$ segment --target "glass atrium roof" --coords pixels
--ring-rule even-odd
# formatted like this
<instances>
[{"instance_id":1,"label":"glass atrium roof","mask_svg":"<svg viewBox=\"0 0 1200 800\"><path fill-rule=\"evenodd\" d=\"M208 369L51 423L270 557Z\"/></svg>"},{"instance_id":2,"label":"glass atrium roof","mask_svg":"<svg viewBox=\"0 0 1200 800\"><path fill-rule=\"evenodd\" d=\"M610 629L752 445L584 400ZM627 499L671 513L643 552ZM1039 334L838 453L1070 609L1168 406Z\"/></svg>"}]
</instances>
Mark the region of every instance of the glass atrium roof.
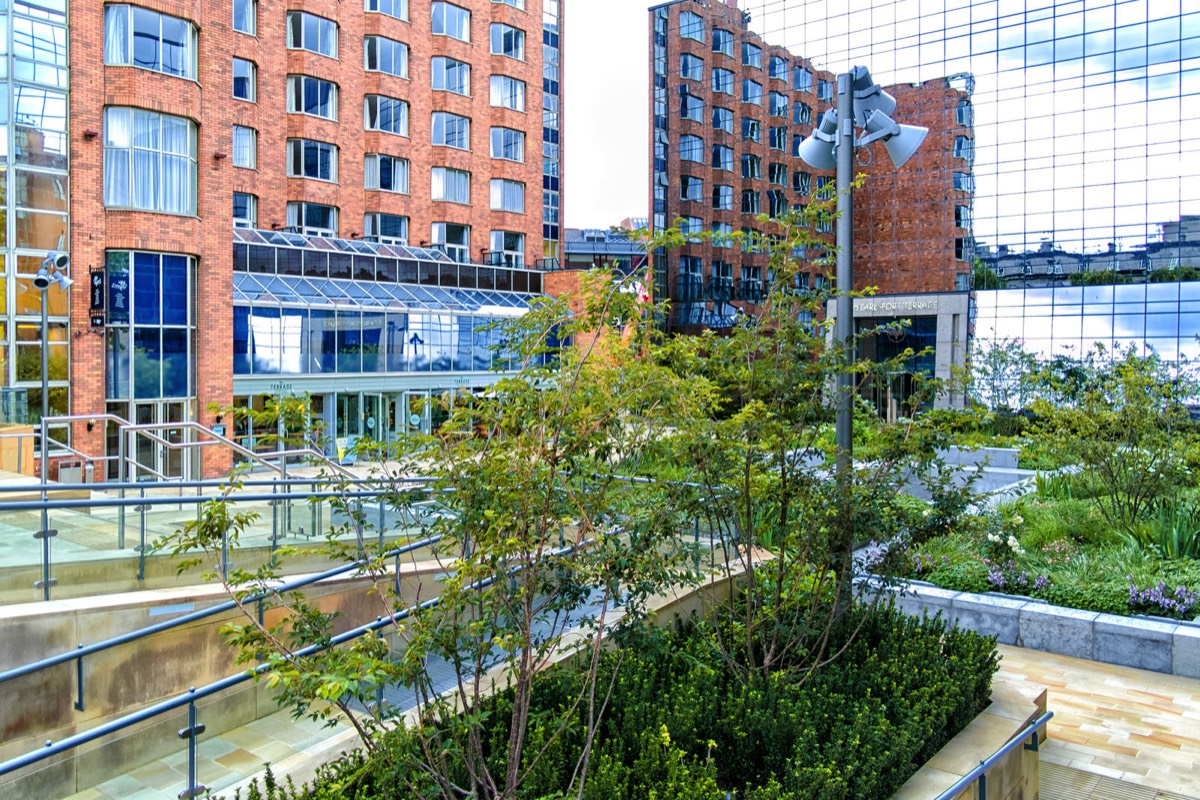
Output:
<instances>
[{"instance_id":1,"label":"glass atrium roof","mask_svg":"<svg viewBox=\"0 0 1200 800\"><path fill-rule=\"evenodd\" d=\"M392 283L319 278L308 278L235 272L233 276L234 302L261 305L296 305L375 312L458 312L500 317L520 316L529 310L529 302L538 295L466 289L453 289Z\"/></svg>"},{"instance_id":2,"label":"glass atrium roof","mask_svg":"<svg viewBox=\"0 0 1200 800\"><path fill-rule=\"evenodd\" d=\"M338 251L430 262L447 263L455 263L447 254L437 249L408 247L358 240L339 239L279 231L264 231L245 228L234 228L233 233L234 242L255 245L266 245L287 246L332 251Z\"/></svg>"}]
</instances>

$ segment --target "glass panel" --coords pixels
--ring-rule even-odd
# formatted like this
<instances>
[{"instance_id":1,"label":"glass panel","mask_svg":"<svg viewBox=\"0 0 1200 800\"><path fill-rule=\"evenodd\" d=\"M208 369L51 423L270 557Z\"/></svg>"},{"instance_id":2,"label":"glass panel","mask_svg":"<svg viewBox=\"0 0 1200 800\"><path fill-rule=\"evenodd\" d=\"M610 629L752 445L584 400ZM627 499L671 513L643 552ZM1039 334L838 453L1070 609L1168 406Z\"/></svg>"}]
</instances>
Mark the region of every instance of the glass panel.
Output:
<instances>
[{"instance_id":1,"label":"glass panel","mask_svg":"<svg viewBox=\"0 0 1200 800\"><path fill-rule=\"evenodd\" d=\"M134 331L133 362L133 382L135 398L156 398L161 396L161 352L160 329L151 327L136 327Z\"/></svg>"}]
</instances>

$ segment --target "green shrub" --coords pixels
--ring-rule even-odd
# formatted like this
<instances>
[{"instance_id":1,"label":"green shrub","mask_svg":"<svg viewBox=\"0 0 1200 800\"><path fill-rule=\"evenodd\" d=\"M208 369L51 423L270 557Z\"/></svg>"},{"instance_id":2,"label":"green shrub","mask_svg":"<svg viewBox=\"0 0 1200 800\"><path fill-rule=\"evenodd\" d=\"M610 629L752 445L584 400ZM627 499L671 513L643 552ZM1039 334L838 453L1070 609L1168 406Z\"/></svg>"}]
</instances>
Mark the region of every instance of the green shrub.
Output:
<instances>
[{"instance_id":1,"label":"green shrub","mask_svg":"<svg viewBox=\"0 0 1200 800\"><path fill-rule=\"evenodd\" d=\"M829 651L846 650L827 666L808 674L787 669L743 682L731 679L707 629L695 628L651 638L603 658L600 685L612 687L607 712L598 729L584 794L589 800L692 798L719 800L730 789L742 797L770 800L794 797L865 800L889 798L910 775L987 705L998 658L993 640L968 631L948 630L941 619L912 619L889 609L872 613L859 609L843 617L832 632ZM530 772L522 796L545 799L563 797L583 743L587 708L579 706L563 730L557 723L583 685L576 665L566 664L538 675L526 751ZM421 754L414 732L400 729L384 738L384 752L365 759L360 753L324 766L313 785L254 796L279 800L370 800L427 795L428 781L417 769ZM501 693L479 715L496 766L501 765L509 694ZM452 761L457 751L445 746L440 755Z\"/></svg>"},{"instance_id":2,"label":"green shrub","mask_svg":"<svg viewBox=\"0 0 1200 800\"><path fill-rule=\"evenodd\" d=\"M1188 501L1163 500L1158 505L1150 519L1123 533L1124 538L1133 546L1155 554L1164 559L1200 559L1200 507Z\"/></svg>"}]
</instances>

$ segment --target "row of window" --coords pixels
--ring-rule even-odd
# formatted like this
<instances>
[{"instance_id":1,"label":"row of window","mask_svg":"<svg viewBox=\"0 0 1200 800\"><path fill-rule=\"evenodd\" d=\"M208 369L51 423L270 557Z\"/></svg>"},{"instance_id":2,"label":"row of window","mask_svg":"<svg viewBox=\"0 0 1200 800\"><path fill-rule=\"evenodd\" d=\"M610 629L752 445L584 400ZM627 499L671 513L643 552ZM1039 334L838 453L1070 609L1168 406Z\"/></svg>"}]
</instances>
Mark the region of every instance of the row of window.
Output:
<instances>
[{"instance_id":1,"label":"row of window","mask_svg":"<svg viewBox=\"0 0 1200 800\"><path fill-rule=\"evenodd\" d=\"M705 148L703 138L689 134L680 136L679 154L680 160L705 164ZM713 144L711 166L716 169L732 170L733 149L727 145ZM955 140L952 156L970 163L974 160L974 139L959 134ZM787 151L788 128L783 126L769 128L768 146L771 150ZM757 120L743 118L742 140L762 144L761 128ZM792 155L798 157L803 136L795 135L791 137ZM655 160L665 160L666 152L665 143L659 142L655 148ZM956 176L954 188L973 192L973 181L970 189L960 185ZM747 159L760 160L757 155L743 155L743 164ZM761 177L757 174L746 177ZM719 129L729 131L724 126Z\"/></svg>"},{"instance_id":2,"label":"row of window","mask_svg":"<svg viewBox=\"0 0 1200 800\"><path fill-rule=\"evenodd\" d=\"M105 64L133 66L170 75L197 80L198 29L191 22L134 5L110 4L105 7ZM287 48L307 51L332 58L338 58L338 26L336 22L305 11L287 11ZM366 36L364 42L364 65L366 69L404 77L408 76L408 45L380 36ZM470 11L447 3L434 2L433 7L433 33L469 41ZM503 23L492 23L490 27L490 54L525 60L525 32ZM253 34L256 25L256 8L253 0L234 0L234 28ZM395 0L374 0L375 4L395 8ZM369 7L373 0L363 0Z\"/></svg>"}]
</instances>

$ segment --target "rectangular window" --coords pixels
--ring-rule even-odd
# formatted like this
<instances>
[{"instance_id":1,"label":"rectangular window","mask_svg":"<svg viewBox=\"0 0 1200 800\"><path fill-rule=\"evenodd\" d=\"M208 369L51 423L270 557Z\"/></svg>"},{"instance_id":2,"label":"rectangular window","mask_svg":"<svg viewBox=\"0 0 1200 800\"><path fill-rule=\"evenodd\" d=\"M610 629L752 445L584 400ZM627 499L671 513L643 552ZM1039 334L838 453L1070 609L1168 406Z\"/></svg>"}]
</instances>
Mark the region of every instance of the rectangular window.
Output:
<instances>
[{"instance_id":1,"label":"rectangular window","mask_svg":"<svg viewBox=\"0 0 1200 800\"><path fill-rule=\"evenodd\" d=\"M780 217L788 213L788 205L785 192L781 190L770 190L767 192L768 204L768 214L773 218Z\"/></svg>"},{"instance_id":2,"label":"rectangular window","mask_svg":"<svg viewBox=\"0 0 1200 800\"><path fill-rule=\"evenodd\" d=\"M434 112L432 116L432 141L434 145L450 147L463 150L470 150L470 119L465 117L445 112Z\"/></svg>"},{"instance_id":3,"label":"rectangular window","mask_svg":"<svg viewBox=\"0 0 1200 800\"><path fill-rule=\"evenodd\" d=\"M697 202L703 202L703 180L696 177L684 175L680 180L680 199L684 201Z\"/></svg>"},{"instance_id":4,"label":"rectangular window","mask_svg":"<svg viewBox=\"0 0 1200 800\"><path fill-rule=\"evenodd\" d=\"M809 92L813 91L813 73L803 66L797 65L793 68L793 90Z\"/></svg>"},{"instance_id":5,"label":"rectangular window","mask_svg":"<svg viewBox=\"0 0 1200 800\"><path fill-rule=\"evenodd\" d=\"M733 120L734 116L732 111L728 109L718 107L714 107L712 113L712 124L714 129L723 131L732 134L733 132Z\"/></svg>"},{"instance_id":6,"label":"rectangular window","mask_svg":"<svg viewBox=\"0 0 1200 800\"><path fill-rule=\"evenodd\" d=\"M680 156L681 160L699 163L703 163L703 151L704 145L703 141L700 137L689 135L680 136Z\"/></svg>"},{"instance_id":7,"label":"rectangular window","mask_svg":"<svg viewBox=\"0 0 1200 800\"><path fill-rule=\"evenodd\" d=\"M768 179L769 183L786 187L788 184L788 171L786 165L777 163L770 163L768 167Z\"/></svg>"},{"instance_id":8,"label":"rectangular window","mask_svg":"<svg viewBox=\"0 0 1200 800\"><path fill-rule=\"evenodd\" d=\"M794 105L793 112L793 122L798 125L806 125L811 123L812 119L812 109L807 103L798 102Z\"/></svg>"},{"instance_id":9,"label":"rectangular window","mask_svg":"<svg viewBox=\"0 0 1200 800\"><path fill-rule=\"evenodd\" d=\"M758 105L762 105L762 85L752 80L746 79L742 81L742 101L746 103L750 103Z\"/></svg>"},{"instance_id":10,"label":"rectangular window","mask_svg":"<svg viewBox=\"0 0 1200 800\"><path fill-rule=\"evenodd\" d=\"M433 167L431 173L431 199L435 201L441 201L465 204L470 204L470 172L444 167Z\"/></svg>"},{"instance_id":11,"label":"rectangular window","mask_svg":"<svg viewBox=\"0 0 1200 800\"><path fill-rule=\"evenodd\" d=\"M722 145L714 145L712 148L712 168L727 171L733 171L734 155L732 148Z\"/></svg>"},{"instance_id":12,"label":"rectangular window","mask_svg":"<svg viewBox=\"0 0 1200 800\"><path fill-rule=\"evenodd\" d=\"M753 43L747 42L743 42L742 49L742 65L761 69L761 48Z\"/></svg>"},{"instance_id":13,"label":"rectangular window","mask_svg":"<svg viewBox=\"0 0 1200 800\"><path fill-rule=\"evenodd\" d=\"M757 214L761 212L760 195L759 191L749 190L743 190L741 208L742 213Z\"/></svg>"},{"instance_id":14,"label":"rectangular window","mask_svg":"<svg viewBox=\"0 0 1200 800\"><path fill-rule=\"evenodd\" d=\"M338 28L336 22L302 11L287 11L287 48L305 50L333 58L338 56Z\"/></svg>"},{"instance_id":15,"label":"rectangular window","mask_svg":"<svg viewBox=\"0 0 1200 800\"><path fill-rule=\"evenodd\" d=\"M105 64L133 66L174 76L195 80L197 73L197 29L189 21L136 6L111 4L104 7L105 31Z\"/></svg>"},{"instance_id":16,"label":"rectangular window","mask_svg":"<svg viewBox=\"0 0 1200 800\"><path fill-rule=\"evenodd\" d=\"M432 2L431 7L432 29L433 34L448 36L466 42L470 42L470 30L471 14L467 9L445 2Z\"/></svg>"},{"instance_id":17,"label":"rectangular window","mask_svg":"<svg viewBox=\"0 0 1200 800\"><path fill-rule=\"evenodd\" d=\"M253 62L238 58L233 58L233 98L254 102L256 98L256 66Z\"/></svg>"},{"instance_id":18,"label":"rectangular window","mask_svg":"<svg viewBox=\"0 0 1200 800\"><path fill-rule=\"evenodd\" d=\"M681 218L679 228L680 232L687 236L688 243L698 243L702 241L699 236L704 230L704 222L698 217L686 216ZM699 267L697 266L696 272L699 273ZM695 259L698 265L699 259Z\"/></svg>"},{"instance_id":19,"label":"rectangular window","mask_svg":"<svg viewBox=\"0 0 1200 800\"><path fill-rule=\"evenodd\" d=\"M525 32L502 23L492 23L490 29L490 53L494 55L500 55L523 61L525 60Z\"/></svg>"},{"instance_id":20,"label":"rectangular window","mask_svg":"<svg viewBox=\"0 0 1200 800\"><path fill-rule=\"evenodd\" d=\"M771 91L769 97L769 113L774 116L781 116L786 117L788 114L788 96L782 93Z\"/></svg>"},{"instance_id":21,"label":"rectangular window","mask_svg":"<svg viewBox=\"0 0 1200 800\"><path fill-rule=\"evenodd\" d=\"M956 108L956 118L957 122L960 126L969 127L973 127L973 108L970 100L963 99L958 101Z\"/></svg>"},{"instance_id":22,"label":"rectangular window","mask_svg":"<svg viewBox=\"0 0 1200 800\"><path fill-rule=\"evenodd\" d=\"M338 157L338 149L334 144L304 139L289 139L287 143L288 149L288 159L287 172L288 176L334 182L338 179L337 161Z\"/></svg>"},{"instance_id":23,"label":"rectangular window","mask_svg":"<svg viewBox=\"0 0 1200 800\"><path fill-rule=\"evenodd\" d=\"M969 162L973 162L974 154L973 140L966 136L959 135L955 137L954 152L954 157L963 159Z\"/></svg>"},{"instance_id":24,"label":"rectangular window","mask_svg":"<svg viewBox=\"0 0 1200 800\"><path fill-rule=\"evenodd\" d=\"M332 120L337 120L338 104L338 88L334 83L314 77L301 75L288 75L287 80L287 109L289 113L305 114Z\"/></svg>"},{"instance_id":25,"label":"rectangular window","mask_svg":"<svg viewBox=\"0 0 1200 800\"><path fill-rule=\"evenodd\" d=\"M195 125L189 120L139 109L112 107L105 109L104 126L104 204L111 207L130 208L154 212L195 215L197 205L197 149Z\"/></svg>"},{"instance_id":26,"label":"rectangular window","mask_svg":"<svg viewBox=\"0 0 1200 800\"><path fill-rule=\"evenodd\" d=\"M742 141L751 141L757 143L761 143L762 139L761 134L761 125L759 121L752 118L742 117Z\"/></svg>"},{"instance_id":27,"label":"rectangular window","mask_svg":"<svg viewBox=\"0 0 1200 800\"><path fill-rule=\"evenodd\" d=\"M369 130L376 130L408 137L408 125L409 107L406 101L389 97L377 95L366 95L364 105L364 129Z\"/></svg>"},{"instance_id":28,"label":"rectangular window","mask_svg":"<svg viewBox=\"0 0 1200 800\"><path fill-rule=\"evenodd\" d=\"M364 189L375 190L404 194L409 194L409 160L389 155L375 154L366 154L364 164Z\"/></svg>"},{"instance_id":29,"label":"rectangular window","mask_svg":"<svg viewBox=\"0 0 1200 800\"><path fill-rule=\"evenodd\" d=\"M525 112L526 83L508 76L498 75L491 75L490 80L490 106L506 108L521 112Z\"/></svg>"},{"instance_id":30,"label":"rectangular window","mask_svg":"<svg viewBox=\"0 0 1200 800\"><path fill-rule=\"evenodd\" d=\"M761 179L761 161L760 157L750 154L743 154L741 158L741 173L743 179Z\"/></svg>"},{"instance_id":31,"label":"rectangular window","mask_svg":"<svg viewBox=\"0 0 1200 800\"><path fill-rule=\"evenodd\" d=\"M490 209L515 213L524 213L525 207L525 183L502 179L492 179L490 185Z\"/></svg>"},{"instance_id":32,"label":"rectangular window","mask_svg":"<svg viewBox=\"0 0 1200 800\"><path fill-rule=\"evenodd\" d=\"M683 11L680 15L680 36L686 39L690 39L701 42L704 42L704 22L701 16L691 12Z\"/></svg>"},{"instance_id":33,"label":"rectangular window","mask_svg":"<svg viewBox=\"0 0 1200 800\"><path fill-rule=\"evenodd\" d=\"M369 213L364 216L364 225L363 232L364 238L369 238L384 244L392 244L406 246L408 242L409 218L404 216L384 213Z\"/></svg>"},{"instance_id":34,"label":"rectangular window","mask_svg":"<svg viewBox=\"0 0 1200 800\"><path fill-rule=\"evenodd\" d=\"M364 40L364 67L365 71L379 72L402 78L408 78L408 46L404 43L379 36L366 36Z\"/></svg>"},{"instance_id":35,"label":"rectangular window","mask_svg":"<svg viewBox=\"0 0 1200 800\"><path fill-rule=\"evenodd\" d=\"M467 264L470 260L470 226L443 222L436 222L432 224L431 242L443 248L454 261Z\"/></svg>"},{"instance_id":36,"label":"rectangular window","mask_svg":"<svg viewBox=\"0 0 1200 800\"><path fill-rule=\"evenodd\" d=\"M493 3L502 3L521 10L525 10L525 0L492 0Z\"/></svg>"},{"instance_id":37,"label":"rectangular window","mask_svg":"<svg viewBox=\"0 0 1200 800\"><path fill-rule=\"evenodd\" d=\"M703 101L698 97L685 92L681 92L680 99L680 118L699 122L703 121ZM680 89L685 89L685 86L681 86Z\"/></svg>"},{"instance_id":38,"label":"rectangular window","mask_svg":"<svg viewBox=\"0 0 1200 800\"><path fill-rule=\"evenodd\" d=\"M974 177L972 173L953 172L953 185L955 190L974 193L975 188Z\"/></svg>"},{"instance_id":39,"label":"rectangular window","mask_svg":"<svg viewBox=\"0 0 1200 800\"><path fill-rule=\"evenodd\" d=\"M445 91L466 96L470 95L470 64L449 57L437 56L432 59L432 89L440 91Z\"/></svg>"},{"instance_id":40,"label":"rectangular window","mask_svg":"<svg viewBox=\"0 0 1200 800\"><path fill-rule=\"evenodd\" d=\"M233 0L233 17L232 26L234 30L251 35L256 35L257 0Z\"/></svg>"},{"instance_id":41,"label":"rectangular window","mask_svg":"<svg viewBox=\"0 0 1200 800\"><path fill-rule=\"evenodd\" d=\"M712 207L716 210L722 210L733 211L733 189L731 186L718 184L713 186L712 197Z\"/></svg>"},{"instance_id":42,"label":"rectangular window","mask_svg":"<svg viewBox=\"0 0 1200 800\"><path fill-rule=\"evenodd\" d=\"M974 242L969 238L955 238L955 259L962 261L972 261L974 257Z\"/></svg>"},{"instance_id":43,"label":"rectangular window","mask_svg":"<svg viewBox=\"0 0 1200 800\"><path fill-rule=\"evenodd\" d=\"M699 58L691 54L685 53L680 56L680 73L682 78L692 80L699 81L703 81L703 61Z\"/></svg>"},{"instance_id":44,"label":"rectangular window","mask_svg":"<svg viewBox=\"0 0 1200 800\"><path fill-rule=\"evenodd\" d=\"M306 235L328 237L336 237L338 233L338 208L322 204L306 202L288 202L286 207L287 221L287 227Z\"/></svg>"},{"instance_id":45,"label":"rectangular window","mask_svg":"<svg viewBox=\"0 0 1200 800\"><path fill-rule=\"evenodd\" d=\"M955 208L955 227L966 229L971 229L972 225L972 209L968 206L957 205Z\"/></svg>"},{"instance_id":46,"label":"rectangular window","mask_svg":"<svg viewBox=\"0 0 1200 800\"><path fill-rule=\"evenodd\" d=\"M817 96L819 100L826 101L831 101L833 98L833 86L832 82L820 78L817 82Z\"/></svg>"},{"instance_id":47,"label":"rectangular window","mask_svg":"<svg viewBox=\"0 0 1200 800\"><path fill-rule=\"evenodd\" d=\"M525 158L525 134L521 131L500 127L493 127L490 132L491 138L490 156L494 158L524 163Z\"/></svg>"},{"instance_id":48,"label":"rectangular window","mask_svg":"<svg viewBox=\"0 0 1200 800\"><path fill-rule=\"evenodd\" d=\"M234 125L232 131L232 161L234 166L252 169L256 168L257 153L256 130L242 126Z\"/></svg>"},{"instance_id":49,"label":"rectangular window","mask_svg":"<svg viewBox=\"0 0 1200 800\"><path fill-rule=\"evenodd\" d=\"M772 149L783 151L787 151L788 133L788 128L785 126L777 126L769 128L769 137L768 146Z\"/></svg>"},{"instance_id":50,"label":"rectangular window","mask_svg":"<svg viewBox=\"0 0 1200 800\"><path fill-rule=\"evenodd\" d=\"M806 172L798 171L793 174L793 188L796 193L806 195L810 193L811 189L812 175Z\"/></svg>"},{"instance_id":51,"label":"rectangular window","mask_svg":"<svg viewBox=\"0 0 1200 800\"><path fill-rule=\"evenodd\" d=\"M238 192L234 192L232 205L233 227L238 228L257 228L257 197L251 194Z\"/></svg>"},{"instance_id":52,"label":"rectangular window","mask_svg":"<svg viewBox=\"0 0 1200 800\"><path fill-rule=\"evenodd\" d=\"M769 74L772 79L787 80L788 74L788 65L786 59L782 57L772 55L769 61Z\"/></svg>"},{"instance_id":53,"label":"rectangular window","mask_svg":"<svg viewBox=\"0 0 1200 800\"><path fill-rule=\"evenodd\" d=\"M403 20L408 20L408 0L364 0L364 11L379 13L394 17Z\"/></svg>"},{"instance_id":54,"label":"rectangular window","mask_svg":"<svg viewBox=\"0 0 1200 800\"><path fill-rule=\"evenodd\" d=\"M728 248L732 246L733 241L733 228L731 224L727 223L713 222L711 228L713 246L717 248Z\"/></svg>"},{"instance_id":55,"label":"rectangular window","mask_svg":"<svg viewBox=\"0 0 1200 800\"><path fill-rule=\"evenodd\" d=\"M721 53L727 56L733 57L733 35L730 31L714 28L712 40L712 52L717 53Z\"/></svg>"},{"instance_id":56,"label":"rectangular window","mask_svg":"<svg viewBox=\"0 0 1200 800\"><path fill-rule=\"evenodd\" d=\"M525 247L525 235L520 233L508 231L491 231L491 252L500 254L503 264L508 267L520 269L525 267L524 251Z\"/></svg>"},{"instance_id":57,"label":"rectangular window","mask_svg":"<svg viewBox=\"0 0 1200 800\"><path fill-rule=\"evenodd\" d=\"M715 67L712 71L712 78L711 83L713 92L732 95L734 76L732 71Z\"/></svg>"}]
</instances>

